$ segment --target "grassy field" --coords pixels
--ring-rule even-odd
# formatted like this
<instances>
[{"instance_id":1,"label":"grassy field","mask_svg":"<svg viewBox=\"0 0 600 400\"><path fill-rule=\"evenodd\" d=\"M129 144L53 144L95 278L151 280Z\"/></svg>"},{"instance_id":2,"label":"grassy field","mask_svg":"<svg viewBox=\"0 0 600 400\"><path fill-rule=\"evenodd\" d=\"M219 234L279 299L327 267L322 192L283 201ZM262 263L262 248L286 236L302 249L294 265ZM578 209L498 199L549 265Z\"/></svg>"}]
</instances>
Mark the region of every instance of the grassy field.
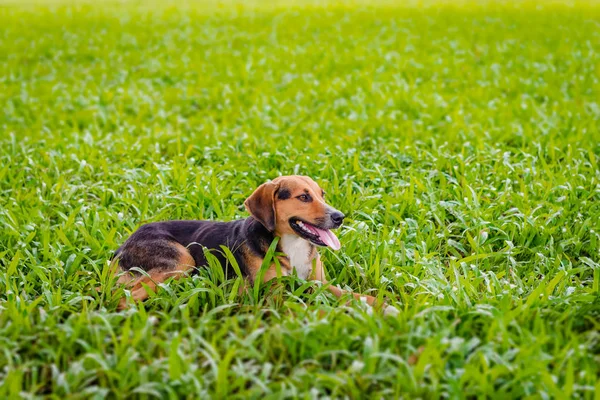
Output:
<instances>
[{"instance_id":1,"label":"grassy field","mask_svg":"<svg viewBox=\"0 0 600 400\"><path fill-rule=\"evenodd\" d=\"M320 398L600 398L600 9L592 5L480 4L368 7L359 3L259 6L159 3L60 2L0 5L0 398L46 397L63 398ZM392 318L337 299L317 285L290 278L248 294L237 294L237 280L224 281L218 268L205 269L189 280L165 283L145 304L120 312L115 309L124 290L115 287L106 263L114 250L142 223L168 219L229 219L246 217L242 202L260 183L282 174L310 174L327 190L329 202L349 216L338 234L343 246L339 252L321 251L330 279L345 287L379 296L402 311Z\"/></svg>"}]
</instances>

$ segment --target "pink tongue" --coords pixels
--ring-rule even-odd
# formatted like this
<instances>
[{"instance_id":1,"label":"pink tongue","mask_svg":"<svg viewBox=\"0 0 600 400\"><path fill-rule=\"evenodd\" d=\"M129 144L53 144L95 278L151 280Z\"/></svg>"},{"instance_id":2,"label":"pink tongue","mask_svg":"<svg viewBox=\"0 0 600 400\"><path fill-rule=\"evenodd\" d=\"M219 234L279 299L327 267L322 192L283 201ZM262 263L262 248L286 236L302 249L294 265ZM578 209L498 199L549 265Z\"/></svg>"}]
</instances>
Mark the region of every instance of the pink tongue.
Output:
<instances>
[{"instance_id":1,"label":"pink tongue","mask_svg":"<svg viewBox=\"0 0 600 400\"><path fill-rule=\"evenodd\" d=\"M330 230L326 230L320 229L314 226L311 226L312 230L318 235L320 240L333 250L339 250L341 246L340 242L336 235L332 232Z\"/></svg>"}]
</instances>

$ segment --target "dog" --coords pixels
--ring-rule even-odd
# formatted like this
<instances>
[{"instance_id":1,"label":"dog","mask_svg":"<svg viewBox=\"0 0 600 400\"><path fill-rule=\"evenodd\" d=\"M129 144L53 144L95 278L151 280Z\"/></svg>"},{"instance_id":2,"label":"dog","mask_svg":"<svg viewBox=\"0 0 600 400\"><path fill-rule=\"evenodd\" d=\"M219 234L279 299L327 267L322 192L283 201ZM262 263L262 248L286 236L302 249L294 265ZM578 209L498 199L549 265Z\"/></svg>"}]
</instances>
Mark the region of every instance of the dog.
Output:
<instances>
[{"instance_id":1,"label":"dog","mask_svg":"<svg viewBox=\"0 0 600 400\"><path fill-rule=\"evenodd\" d=\"M207 264L204 249L215 250L214 254L225 270L225 276L232 277L231 267L220 246L225 246L230 249L245 279L251 286L258 279L261 266L269 248L275 238L279 238L276 251L286 256L277 256L280 266L280 275L287 276L296 273L299 278L306 280L310 279L320 281L338 298L347 293L338 286L328 285L318 250L319 246L339 250L342 244L332 231L342 225L345 215L325 202L325 193L315 181L307 176L282 176L261 185L245 200L244 205L250 216L245 219L228 222L200 221L195 220L155 222L144 225L134 232L116 252L113 259L116 263L115 271L119 276L117 283L127 285L134 301L142 301L148 297L147 288L154 290L158 284L171 277L178 279ZM262 281L266 282L277 277L277 267L273 262L262 275ZM372 306L376 303L376 297L351 293L355 298ZM119 309L126 308L126 298L119 303ZM145 275L130 269L135 267L144 270Z\"/></svg>"}]
</instances>

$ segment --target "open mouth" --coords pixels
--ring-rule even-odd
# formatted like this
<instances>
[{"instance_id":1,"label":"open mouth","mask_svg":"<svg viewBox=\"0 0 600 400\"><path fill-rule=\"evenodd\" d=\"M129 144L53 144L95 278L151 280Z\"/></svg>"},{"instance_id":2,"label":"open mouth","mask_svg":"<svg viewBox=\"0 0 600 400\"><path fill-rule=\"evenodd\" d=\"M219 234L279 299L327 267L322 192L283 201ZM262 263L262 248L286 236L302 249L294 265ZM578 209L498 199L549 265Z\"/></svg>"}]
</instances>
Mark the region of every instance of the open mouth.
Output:
<instances>
[{"instance_id":1,"label":"open mouth","mask_svg":"<svg viewBox=\"0 0 600 400\"><path fill-rule=\"evenodd\" d=\"M328 229L323 229L302 220L296 218L289 221L290 225L298 235L318 246L327 246L334 250L338 250L341 246L340 242L336 235Z\"/></svg>"}]
</instances>

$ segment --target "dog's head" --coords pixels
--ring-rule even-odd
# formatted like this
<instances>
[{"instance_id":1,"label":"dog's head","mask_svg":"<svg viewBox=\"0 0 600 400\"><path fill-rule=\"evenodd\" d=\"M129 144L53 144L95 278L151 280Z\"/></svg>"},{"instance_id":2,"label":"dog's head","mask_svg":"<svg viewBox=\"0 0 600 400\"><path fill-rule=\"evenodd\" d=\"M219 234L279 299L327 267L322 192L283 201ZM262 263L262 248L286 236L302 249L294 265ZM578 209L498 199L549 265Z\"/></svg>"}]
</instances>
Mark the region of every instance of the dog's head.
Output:
<instances>
[{"instance_id":1,"label":"dog's head","mask_svg":"<svg viewBox=\"0 0 600 400\"><path fill-rule=\"evenodd\" d=\"M344 214L327 204L324 199L325 192L309 177L293 175L279 177L258 187L250 197L244 203L249 213L269 230L279 236L286 234L293 234L301 237L319 246L327 246L335 250L340 249L340 243L337 237L329 230L340 227L344 218Z\"/></svg>"}]
</instances>

